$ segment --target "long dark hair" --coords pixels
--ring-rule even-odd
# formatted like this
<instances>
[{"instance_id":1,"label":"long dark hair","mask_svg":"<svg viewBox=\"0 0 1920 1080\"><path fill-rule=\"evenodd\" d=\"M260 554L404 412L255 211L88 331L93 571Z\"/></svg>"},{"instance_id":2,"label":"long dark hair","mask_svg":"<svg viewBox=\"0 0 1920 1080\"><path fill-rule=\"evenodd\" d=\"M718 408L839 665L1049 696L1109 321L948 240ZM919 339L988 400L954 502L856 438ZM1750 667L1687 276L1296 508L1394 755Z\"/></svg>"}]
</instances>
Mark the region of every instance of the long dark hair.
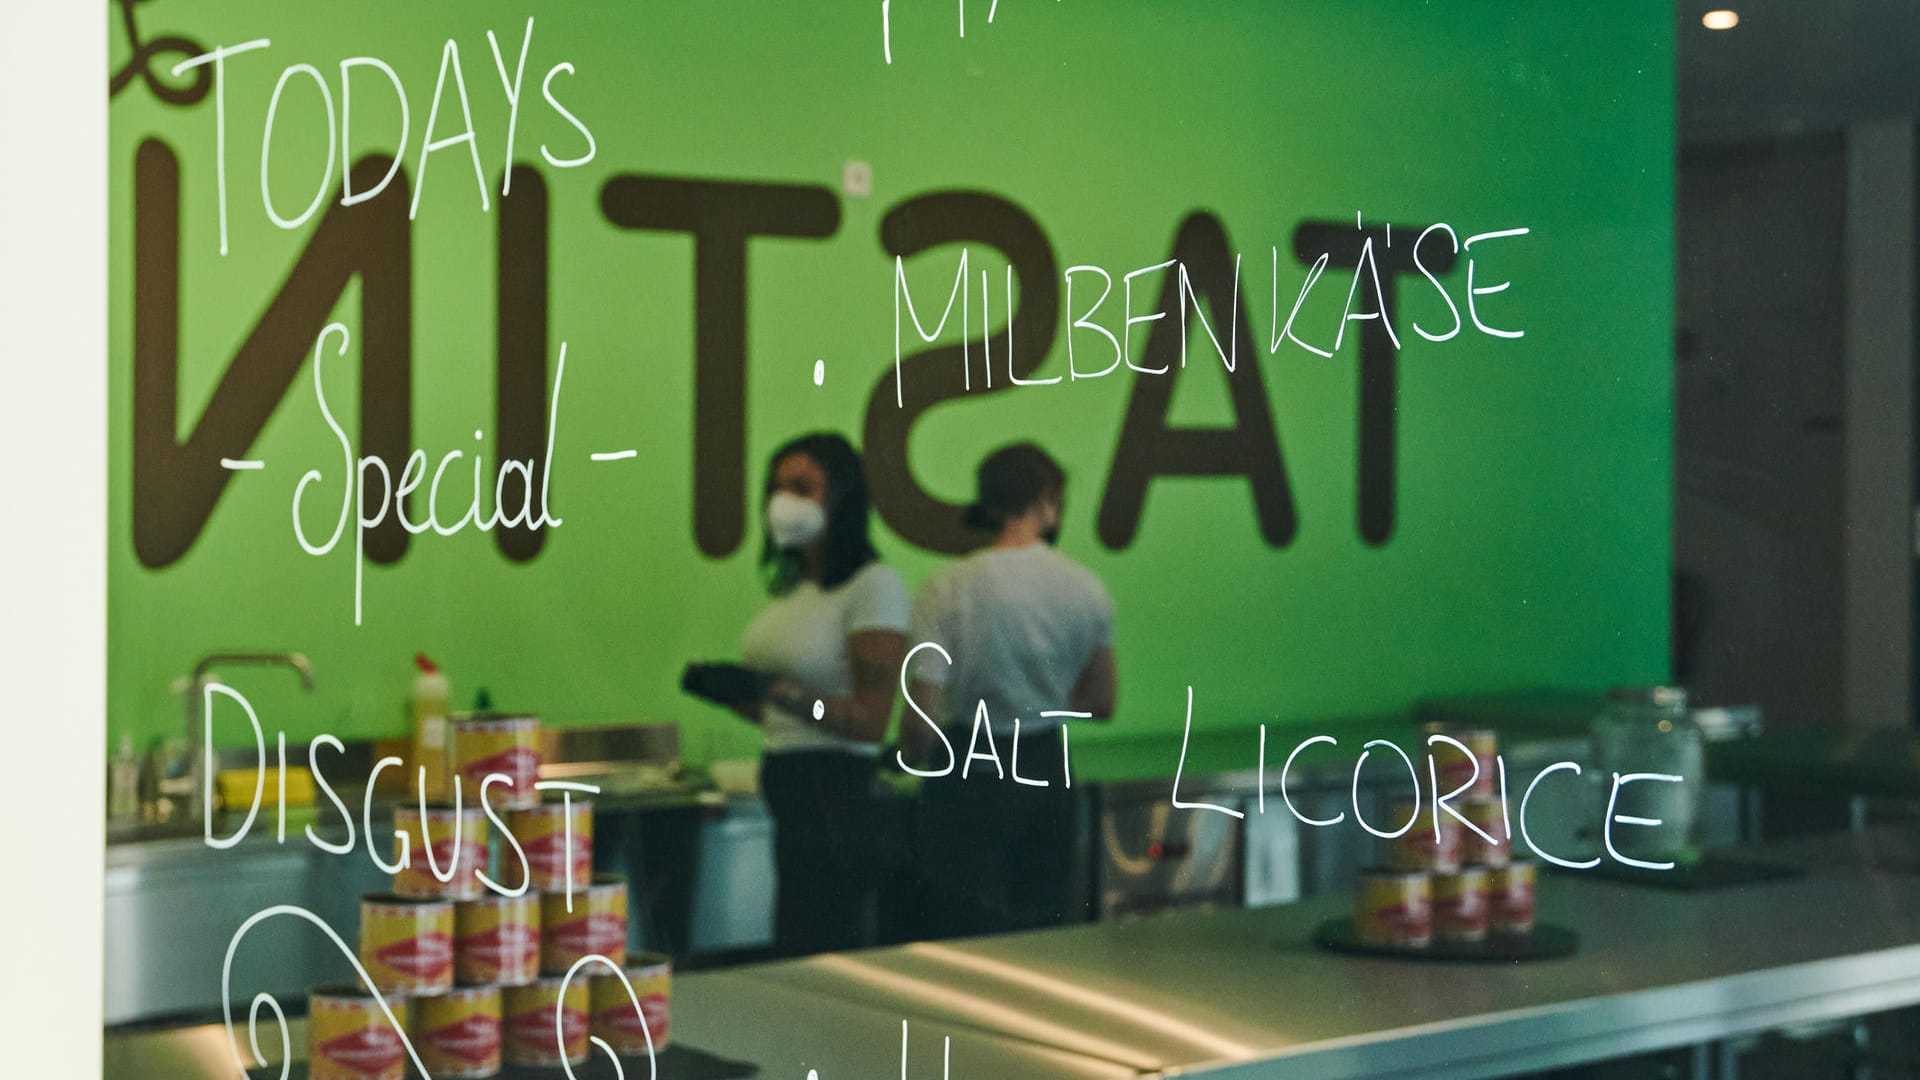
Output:
<instances>
[{"instance_id":1,"label":"long dark hair","mask_svg":"<svg viewBox=\"0 0 1920 1080\"><path fill-rule=\"evenodd\" d=\"M820 463L826 479L826 519L819 583L823 590L835 588L853 577L862 568L879 557L869 538L869 502L863 463L858 451L841 434L821 432L797 437L778 448L770 458L763 487L763 504L775 491L775 474L782 459L801 453ZM804 567L800 552L777 549L768 535L763 541L761 565L770 592L777 597L789 592L800 582Z\"/></svg>"}]
</instances>

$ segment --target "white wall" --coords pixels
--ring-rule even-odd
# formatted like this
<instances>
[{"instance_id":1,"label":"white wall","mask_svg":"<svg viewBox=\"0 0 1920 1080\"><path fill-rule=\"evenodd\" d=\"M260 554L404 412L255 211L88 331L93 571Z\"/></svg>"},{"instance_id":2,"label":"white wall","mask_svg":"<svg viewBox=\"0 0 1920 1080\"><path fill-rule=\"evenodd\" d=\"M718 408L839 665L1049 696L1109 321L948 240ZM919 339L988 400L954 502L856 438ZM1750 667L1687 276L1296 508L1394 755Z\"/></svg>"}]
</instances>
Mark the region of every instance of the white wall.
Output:
<instances>
[{"instance_id":1,"label":"white wall","mask_svg":"<svg viewBox=\"0 0 1920 1080\"><path fill-rule=\"evenodd\" d=\"M0 756L0 819L7 831L10 884L6 900L8 977L0 994L9 1076L99 1076L101 1066L102 916L104 813L106 486L106 3L41 3L10 10L8 60L0 68L0 136L10 151L0 175L0 366L0 455L6 511L0 515L0 701L7 744Z\"/></svg>"},{"instance_id":2,"label":"white wall","mask_svg":"<svg viewBox=\"0 0 1920 1080\"><path fill-rule=\"evenodd\" d=\"M1847 131L1845 378L1844 580L1845 612L1843 714L1848 724L1859 726L1906 726L1912 723L1914 418L1914 134L1910 120L1857 124Z\"/></svg>"},{"instance_id":3,"label":"white wall","mask_svg":"<svg viewBox=\"0 0 1920 1080\"><path fill-rule=\"evenodd\" d=\"M1907 725L1912 717L1914 514L1914 135L1905 120L1863 123L1824 133L1748 138L1688 147L1679 174L1677 249L1679 352L1676 377L1675 560L1702 585L1704 646L1690 681L1699 696L1715 702L1759 703L1771 727Z\"/></svg>"},{"instance_id":4,"label":"white wall","mask_svg":"<svg viewBox=\"0 0 1920 1080\"><path fill-rule=\"evenodd\" d=\"M1830 722L1841 693L1844 606L1838 524L1842 511L1844 368L1845 157L1843 140L1830 135L1756 140L1691 149L1681 157L1678 194L1676 308L1680 337L1676 374L1675 561L1700 584L1704 645L1689 681L1697 696L1718 703L1759 703L1773 726Z\"/></svg>"}]
</instances>

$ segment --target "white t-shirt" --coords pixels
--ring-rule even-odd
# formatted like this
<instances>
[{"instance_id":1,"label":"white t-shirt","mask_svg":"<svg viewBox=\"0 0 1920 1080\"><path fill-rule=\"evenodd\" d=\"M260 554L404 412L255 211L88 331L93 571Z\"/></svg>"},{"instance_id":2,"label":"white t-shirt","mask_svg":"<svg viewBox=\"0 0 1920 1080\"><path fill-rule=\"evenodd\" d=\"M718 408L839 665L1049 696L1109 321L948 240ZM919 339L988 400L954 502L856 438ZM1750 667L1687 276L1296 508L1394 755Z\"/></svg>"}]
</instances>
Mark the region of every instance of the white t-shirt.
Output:
<instances>
[{"instance_id":1,"label":"white t-shirt","mask_svg":"<svg viewBox=\"0 0 1920 1080\"><path fill-rule=\"evenodd\" d=\"M1041 711L1072 709L1071 692L1096 650L1112 644L1113 605L1107 591L1095 575L1045 543L1015 548L986 547L937 571L924 582L915 599L909 650L926 641L940 644L952 658L951 667L932 649L918 651L909 674L912 679L944 687L944 716L933 718L947 728L964 731L971 727L980 702L985 701L994 735L1011 735L1016 715L1023 735L1056 727L1058 720L1042 719Z\"/></svg>"},{"instance_id":2,"label":"white t-shirt","mask_svg":"<svg viewBox=\"0 0 1920 1080\"><path fill-rule=\"evenodd\" d=\"M802 581L791 592L770 602L746 628L741 644L742 662L753 669L793 679L824 695L843 696L853 693L853 678L847 638L857 632L875 630L905 632L909 624L909 603L903 582L897 571L876 560L867 564L851 578L831 590L822 590L816 582ZM823 748L876 756L880 744L847 739L818 729L809 716L794 715L769 703L762 718L766 753Z\"/></svg>"}]
</instances>

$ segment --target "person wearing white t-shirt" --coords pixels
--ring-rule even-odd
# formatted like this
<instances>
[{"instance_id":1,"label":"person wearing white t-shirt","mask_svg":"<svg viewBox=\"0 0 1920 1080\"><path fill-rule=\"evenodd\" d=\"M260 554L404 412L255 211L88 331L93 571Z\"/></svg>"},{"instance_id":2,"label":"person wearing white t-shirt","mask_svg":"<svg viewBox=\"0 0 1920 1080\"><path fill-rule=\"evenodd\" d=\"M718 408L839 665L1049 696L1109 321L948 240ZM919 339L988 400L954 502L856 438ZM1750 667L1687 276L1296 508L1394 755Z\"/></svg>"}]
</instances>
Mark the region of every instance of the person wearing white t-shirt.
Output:
<instances>
[{"instance_id":1,"label":"person wearing white t-shirt","mask_svg":"<svg viewBox=\"0 0 1920 1080\"><path fill-rule=\"evenodd\" d=\"M900 731L900 764L918 762L923 782L920 829L931 929L939 936L959 936L1056 924L1086 916L1088 900L1077 888L1084 856L1080 802L1068 784L1060 726L1066 718L1107 720L1115 709L1117 674L1112 644L1113 604L1099 578L1056 550L1065 474L1049 455L1031 443L1002 447L979 467L977 499L967 512L967 525L993 534L988 545L930 575L915 595L908 699Z\"/></svg>"},{"instance_id":2,"label":"person wearing white t-shirt","mask_svg":"<svg viewBox=\"0 0 1920 1080\"><path fill-rule=\"evenodd\" d=\"M897 571L881 562L869 539L869 509L864 471L857 451L840 435L817 434L795 439L774 453L766 486L766 540L762 561L772 599L742 634L740 664L692 664L682 679L687 691L729 707L765 730L760 789L776 826L776 949L792 956L871 944L879 879L873 842L879 823L872 783L893 707L909 619L907 592Z\"/></svg>"}]
</instances>

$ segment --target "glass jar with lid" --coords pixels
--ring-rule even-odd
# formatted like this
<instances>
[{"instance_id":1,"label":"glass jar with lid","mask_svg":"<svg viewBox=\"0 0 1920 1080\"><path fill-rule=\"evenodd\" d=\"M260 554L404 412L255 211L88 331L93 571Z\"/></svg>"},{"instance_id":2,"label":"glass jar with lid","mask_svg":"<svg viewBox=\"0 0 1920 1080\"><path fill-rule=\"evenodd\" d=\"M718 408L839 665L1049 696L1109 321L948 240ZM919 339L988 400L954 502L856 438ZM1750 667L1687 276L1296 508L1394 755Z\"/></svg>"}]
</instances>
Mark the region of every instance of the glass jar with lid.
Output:
<instances>
[{"instance_id":1,"label":"glass jar with lid","mask_svg":"<svg viewBox=\"0 0 1920 1080\"><path fill-rule=\"evenodd\" d=\"M1648 820L1658 824L1638 824L1614 820L1611 827L1613 849L1621 855L1649 862L1690 863L1694 859L1693 834L1705 778L1702 732L1689 716L1685 689L1669 686L1633 686L1613 689L1593 727L1597 779L1612 796L1615 775L1650 774L1682 777L1680 782L1648 780L1634 782L1620 788L1611 808L1612 816Z\"/></svg>"}]
</instances>

